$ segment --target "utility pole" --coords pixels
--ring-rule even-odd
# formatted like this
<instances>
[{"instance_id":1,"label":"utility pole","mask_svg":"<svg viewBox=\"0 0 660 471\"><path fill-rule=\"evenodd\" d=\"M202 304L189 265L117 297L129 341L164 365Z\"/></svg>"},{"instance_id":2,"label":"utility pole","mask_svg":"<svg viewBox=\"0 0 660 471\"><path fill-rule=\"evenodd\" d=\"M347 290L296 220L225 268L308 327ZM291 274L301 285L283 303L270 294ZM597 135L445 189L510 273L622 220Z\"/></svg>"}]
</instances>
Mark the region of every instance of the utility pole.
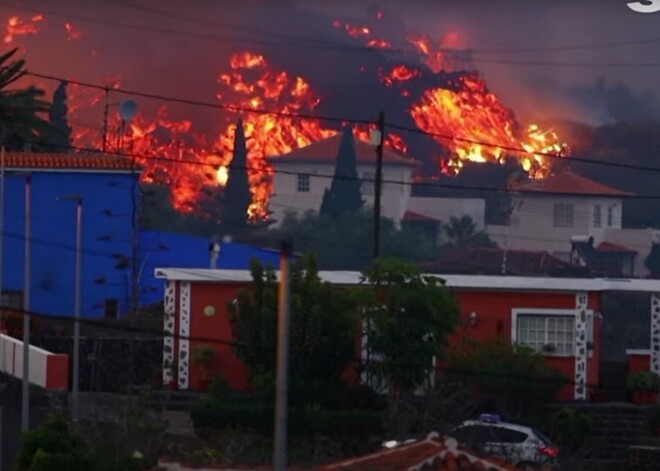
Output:
<instances>
[{"instance_id":1,"label":"utility pole","mask_svg":"<svg viewBox=\"0 0 660 471\"><path fill-rule=\"evenodd\" d=\"M377 159L376 164L375 187L374 210L374 232L373 236L374 248L374 259L378 258L380 254L380 230L381 208L382 165L383 157L383 148L385 136L385 123L384 112L380 112L378 116L377 125L377 129L372 135L372 145L376 145L376 149Z\"/></svg>"},{"instance_id":2,"label":"utility pole","mask_svg":"<svg viewBox=\"0 0 660 471\"><path fill-rule=\"evenodd\" d=\"M4 200L5 168L5 148L4 145L0 149L0 308L3 306L3 279L4 247ZM4 348L2 349L2 355L0 358L0 362L4 368ZM3 312L0 309L0 326L2 325Z\"/></svg>"},{"instance_id":3,"label":"utility pole","mask_svg":"<svg viewBox=\"0 0 660 471\"><path fill-rule=\"evenodd\" d=\"M102 152L105 153L107 148L108 121L109 110L110 106L109 99L109 88L105 87L105 98L104 117L103 126L102 133L103 131L102 142Z\"/></svg>"},{"instance_id":4,"label":"utility pole","mask_svg":"<svg viewBox=\"0 0 660 471\"><path fill-rule=\"evenodd\" d=\"M287 466L287 432L288 410L288 368L290 319L289 300L289 288L290 281L289 258L292 251L291 243L287 241L282 243L280 254L280 275L278 305L278 332L277 351L276 394L274 452L274 471L285 471Z\"/></svg>"},{"instance_id":5,"label":"utility pole","mask_svg":"<svg viewBox=\"0 0 660 471\"><path fill-rule=\"evenodd\" d=\"M81 297L81 272L82 250L82 227L83 201L81 196L77 195L57 197L58 201L71 201L75 202L75 233L75 281L74 310L74 336L73 359L72 391L71 410L72 419L77 423L79 418L79 383L80 361L80 331Z\"/></svg>"},{"instance_id":6,"label":"utility pole","mask_svg":"<svg viewBox=\"0 0 660 471\"><path fill-rule=\"evenodd\" d=\"M79 384L80 362L80 332L81 298L81 269L82 247L82 198L78 197L76 201L76 224L75 285L75 291L74 314L75 318L74 329L74 345L73 374L73 396L72 413L74 421L77 423L79 418Z\"/></svg>"},{"instance_id":7,"label":"utility pole","mask_svg":"<svg viewBox=\"0 0 660 471\"><path fill-rule=\"evenodd\" d=\"M28 173L25 178L25 218L24 235L25 239L24 244L24 273L23 304L23 356L22 389L22 433L28 432L30 428L30 385L29 381L30 367L29 355L30 351L30 304L31 274L30 270L31 234L31 177Z\"/></svg>"},{"instance_id":8,"label":"utility pole","mask_svg":"<svg viewBox=\"0 0 660 471\"><path fill-rule=\"evenodd\" d=\"M4 306L3 291L4 239L4 194L5 172L5 155L4 138L3 140L3 144L0 150L0 335L2 335L2 328L1 330L3 316L2 307ZM0 468L2 467L3 459L3 448L2 446L4 435L2 408L0 406ZM4 369L5 365L5 348L0 340L1 349L0 350L0 365L3 365L0 369Z\"/></svg>"}]
</instances>

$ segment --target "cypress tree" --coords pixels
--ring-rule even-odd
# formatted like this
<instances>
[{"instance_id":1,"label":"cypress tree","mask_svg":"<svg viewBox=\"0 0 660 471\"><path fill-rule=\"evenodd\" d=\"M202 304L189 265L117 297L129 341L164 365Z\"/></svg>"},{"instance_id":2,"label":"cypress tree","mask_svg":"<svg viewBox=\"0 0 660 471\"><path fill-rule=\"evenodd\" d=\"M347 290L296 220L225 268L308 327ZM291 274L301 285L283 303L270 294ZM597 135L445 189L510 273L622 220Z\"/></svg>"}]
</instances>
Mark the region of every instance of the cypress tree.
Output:
<instances>
[{"instance_id":1,"label":"cypress tree","mask_svg":"<svg viewBox=\"0 0 660 471\"><path fill-rule=\"evenodd\" d=\"M68 123L67 90L66 92L67 83L63 80L54 92L53 97L52 105L49 111L49 122L56 131L49 140L49 150L56 152L69 152L71 144L71 133L72 129Z\"/></svg>"},{"instance_id":2,"label":"cypress tree","mask_svg":"<svg viewBox=\"0 0 660 471\"><path fill-rule=\"evenodd\" d=\"M235 233L240 231L248 225L248 208L252 201L252 196L249 186L247 163L247 152L244 131L242 121L238 120L236 127L232 159L228 168L228 173L227 182L225 187L223 200L222 221L225 231L229 233Z\"/></svg>"},{"instance_id":3,"label":"cypress tree","mask_svg":"<svg viewBox=\"0 0 660 471\"><path fill-rule=\"evenodd\" d=\"M360 190L361 184L357 172L357 161L354 138L351 126L346 126L343 130L336 160L334 175L331 184L330 188L325 190L320 211L321 216L337 217L345 213L358 212L362 207L364 202Z\"/></svg>"}]
</instances>

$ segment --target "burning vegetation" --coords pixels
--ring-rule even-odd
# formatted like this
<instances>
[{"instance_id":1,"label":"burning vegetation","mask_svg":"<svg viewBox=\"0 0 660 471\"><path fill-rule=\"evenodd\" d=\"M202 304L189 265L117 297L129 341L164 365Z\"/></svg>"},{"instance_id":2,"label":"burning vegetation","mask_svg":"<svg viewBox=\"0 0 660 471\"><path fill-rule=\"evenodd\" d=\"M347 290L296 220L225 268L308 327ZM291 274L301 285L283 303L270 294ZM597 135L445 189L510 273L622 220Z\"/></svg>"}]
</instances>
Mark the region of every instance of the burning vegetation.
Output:
<instances>
[{"instance_id":1,"label":"burning vegetation","mask_svg":"<svg viewBox=\"0 0 660 471\"><path fill-rule=\"evenodd\" d=\"M116 101L121 98L113 89L121 88L122 77L100 77L97 82L108 86L106 91L70 84L68 91L69 120L73 128L73 146L130 153L144 169L144 182L163 184L170 187L174 207L181 212L196 212L204 188L217 188L226 184L236 121L242 119L247 143L249 180L254 200L248 211L253 218L266 217L272 171L264 157L280 155L337 134L342 122L308 118L319 114L363 119L365 115L353 116L333 103L350 90L316 85L313 73L290 72L274 54L261 51L239 50L229 56L217 77L217 103L224 108L224 125L214 133L196 131L193 119L170 119L167 103L150 112L141 112L129 123L121 123L116 107L111 110L106 128L84 119L92 108L102 112L108 100ZM565 155L567 150L556 134L533 125L522 125L487 87L485 81L470 67L469 52L458 50L458 35L449 34L437 41L423 35L388 36L383 11L374 11L366 25L328 20L328 29L342 34L343 46L364 48L372 57L356 69L362 88L352 93L377 93L385 98L386 120L417 131L402 135L387 130L386 146L426 163L422 170L426 177L458 173L465 162L500 162L514 157L531 178L543 178L551 172L553 162L545 154ZM15 47L21 37L38 34L46 22L42 14L28 18L13 16L5 21L3 40L5 47ZM88 37L78 25L67 22L58 25L65 41L81 43ZM369 125L355 126L357 138L368 140ZM51 92L57 83L41 81L37 85ZM340 68L342 59L340 55L336 65ZM378 108L368 113L374 117Z\"/></svg>"}]
</instances>

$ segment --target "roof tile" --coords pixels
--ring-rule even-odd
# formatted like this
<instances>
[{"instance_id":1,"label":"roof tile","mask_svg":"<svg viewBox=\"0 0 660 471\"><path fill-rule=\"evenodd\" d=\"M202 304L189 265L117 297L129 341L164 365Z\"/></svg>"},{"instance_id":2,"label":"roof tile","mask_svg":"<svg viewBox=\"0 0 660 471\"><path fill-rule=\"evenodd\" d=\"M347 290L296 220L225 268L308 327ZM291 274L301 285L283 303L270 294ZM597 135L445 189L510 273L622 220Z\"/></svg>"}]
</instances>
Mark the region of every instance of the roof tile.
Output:
<instances>
[{"instance_id":1,"label":"roof tile","mask_svg":"<svg viewBox=\"0 0 660 471\"><path fill-rule=\"evenodd\" d=\"M341 133L331 137L300 148L283 155L270 157L268 159L271 163L284 162L309 162L335 164L342 136ZM356 156L358 164L376 164L376 153L373 146L354 137ZM417 165L417 162L412 159L390 150L384 148L383 153L383 163L391 165Z\"/></svg>"},{"instance_id":2,"label":"roof tile","mask_svg":"<svg viewBox=\"0 0 660 471\"><path fill-rule=\"evenodd\" d=\"M557 194L586 195L613 196L628 196L633 194L624 191L612 188L574 173L568 169L541 180L535 180L511 185L511 189L527 193L531 192Z\"/></svg>"},{"instance_id":3,"label":"roof tile","mask_svg":"<svg viewBox=\"0 0 660 471\"><path fill-rule=\"evenodd\" d=\"M488 456L480 456L469 450L458 446L455 440L448 438L442 438L435 434L430 434L426 439L392 449L383 450L366 456L348 459L335 463L316 468L317 471L400 471L407 470L452 471L456 470L477 471L513 471L516 467Z\"/></svg>"},{"instance_id":4,"label":"roof tile","mask_svg":"<svg viewBox=\"0 0 660 471\"><path fill-rule=\"evenodd\" d=\"M91 153L87 154L79 153L33 153L7 152L5 156L4 164L6 169L22 169L41 170L45 171L50 170L83 170L114 171L123 171L140 170L141 166L132 160L123 156Z\"/></svg>"},{"instance_id":5,"label":"roof tile","mask_svg":"<svg viewBox=\"0 0 660 471\"><path fill-rule=\"evenodd\" d=\"M607 242L601 242L596 248L597 252L614 253L638 253L637 251L627 247Z\"/></svg>"}]
</instances>

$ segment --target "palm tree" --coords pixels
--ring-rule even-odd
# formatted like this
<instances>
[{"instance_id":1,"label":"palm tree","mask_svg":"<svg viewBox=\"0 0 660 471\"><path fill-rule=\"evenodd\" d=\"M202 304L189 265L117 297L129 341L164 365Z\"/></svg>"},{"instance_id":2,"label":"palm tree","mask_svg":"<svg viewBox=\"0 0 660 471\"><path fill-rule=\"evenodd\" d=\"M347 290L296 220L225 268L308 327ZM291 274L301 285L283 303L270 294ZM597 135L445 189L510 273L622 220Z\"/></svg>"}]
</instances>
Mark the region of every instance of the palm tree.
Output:
<instances>
[{"instance_id":1,"label":"palm tree","mask_svg":"<svg viewBox=\"0 0 660 471\"><path fill-rule=\"evenodd\" d=\"M16 48L0 56L0 141L8 150L21 150L28 144L34 151L44 150L45 146L59 131L48 122L48 114L52 104L43 99L44 91L32 86L25 88L14 88L15 83L26 75L24 59L13 59L18 49Z\"/></svg>"}]
</instances>

